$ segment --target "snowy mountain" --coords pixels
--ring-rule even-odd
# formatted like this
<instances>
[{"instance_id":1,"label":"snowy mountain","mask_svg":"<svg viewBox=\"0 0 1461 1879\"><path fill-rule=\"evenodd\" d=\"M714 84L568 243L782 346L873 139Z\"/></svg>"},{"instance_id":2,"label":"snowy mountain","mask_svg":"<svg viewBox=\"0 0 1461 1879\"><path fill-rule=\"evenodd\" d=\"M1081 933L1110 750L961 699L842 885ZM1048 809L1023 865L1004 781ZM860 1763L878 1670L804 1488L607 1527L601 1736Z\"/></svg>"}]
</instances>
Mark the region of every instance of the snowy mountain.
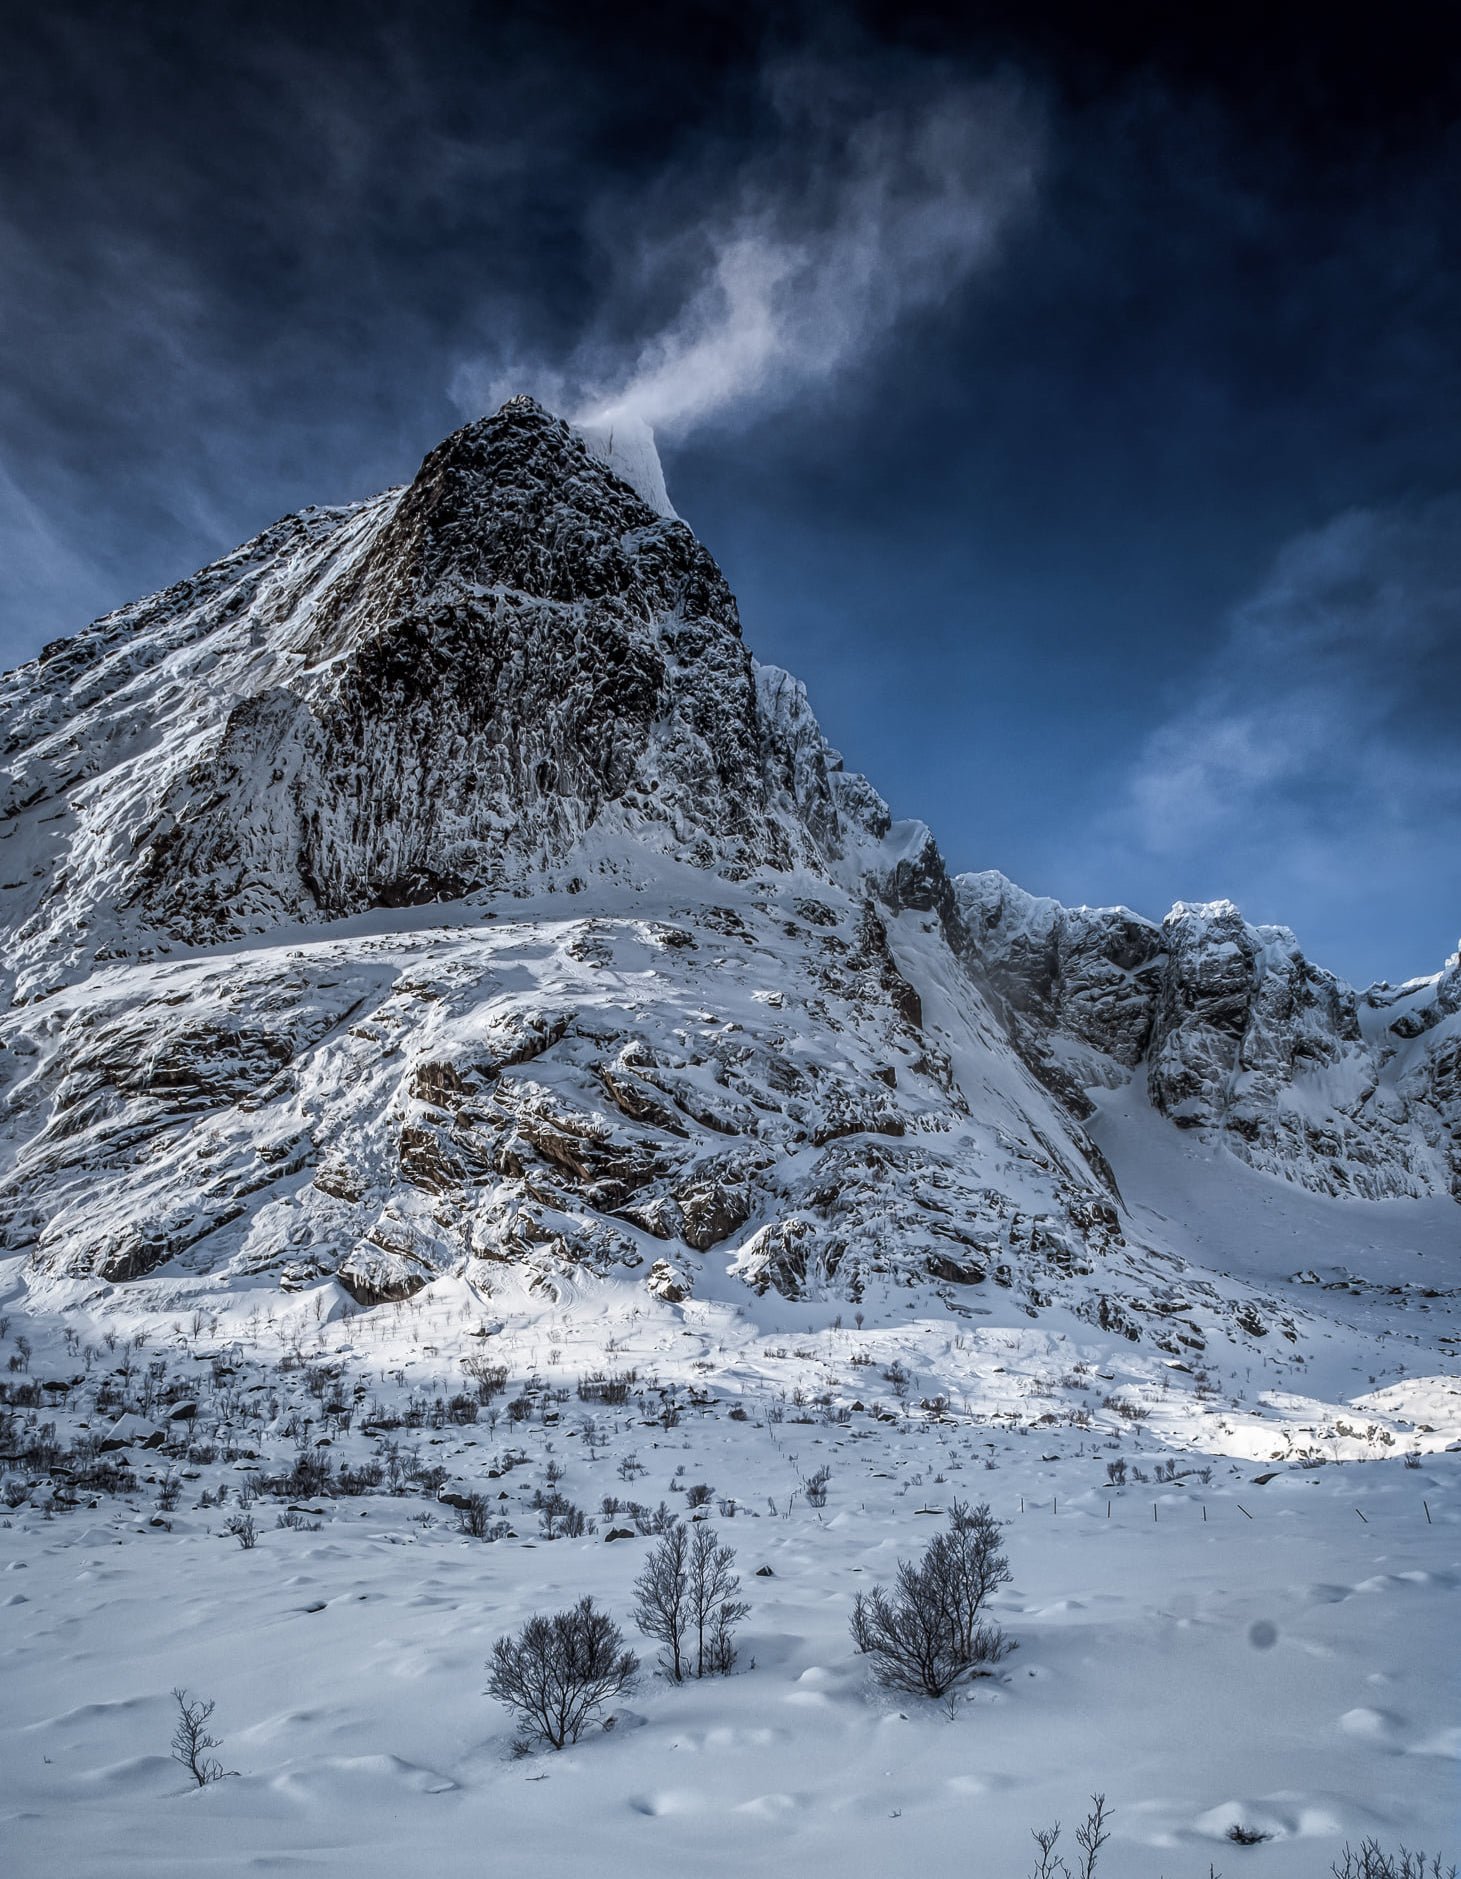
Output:
<instances>
[{"instance_id":1,"label":"snowy mountain","mask_svg":"<svg viewBox=\"0 0 1461 1879\"><path fill-rule=\"evenodd\" d=\"M797 681L750 658L725 578L670 506L649 435L619 423L586 437L521 399L433 450L408 488L287 519L187 582L107 617L5 679L0 972L0 1750L9 1779L0 1835L15 1871L140 1877L258 1867L477 1875L488 1844L507 1872L706 1873L1029 1873L1031 1833L1105 1796L1113 1837L1096 1879L1195 1879L1256 1855L1270 1879L1356 1871L1349 1844L1445 1841L1460 1740L1453 1691L1461 1394L1455 1367L1461 961L1428 981L1355 993L1225 903L1149 920L1036 899L994 873L951 877L926 826L900 822L827 745ZM730 1675L677 1683L653 1675L572 1748L532 1756L482 1682L496 1638L592 1597L640 1647L637 1574L671 1528L739 1550L744 1625ZM988 1607L1017 1647L934 1702L880 1685L848 1633L854 1596L895 1577L960 1503L988 1502L1014 1573ZM166 1750L191 1701L217 1758L201 1786Z\"/></svg>"},{"instance_id":2,"label":"snowy mountain","mask_svg":"<svg viewBox=\"0 0 1461 1879\"><path fill-rule=\"evenodd\" d=\"M1123 911L1068 911L987 874L950 879L926 828L900 823L824 741L798 682L751 660L724 576L668 504L647 437L585 439L521 397L439 445L411 484L359 505L288 517L212 567L53 646L4 681L3 917L7 923L3 1231L39 1283L275 1279L287 1289L334 1277L361 1303L408 1296L442 1272L511 1268L553 1288L614 1272L664 1297L841 1296L932 1285L953 1305L987 1281L1017 1289L1032 1316L1057 1295L1135 1337L1163 1292L1160 1236L1131 1230L1132 1193L1087 1132L1093 1097L1142 1075L1153 1108L1268 1172L1329 1194L1461 1196L1461 966L1426 984L1359 995L1306 963L1288 933L1248 927L1233 907L1177 908L1160 928ZM1247 1307L1215 1287L1207 1304L1219 1320Z\"/></svg>"},{"instance_id":3,"label":"snowy mountain","mask_svg":"<svg viewBox=\"0 0 1461 1879\"><path fill-rule=\"evenodd\" d=\"M1443 1193L1461 1201L1461 954L1433 978L1358 992L1308 961L1288 928L1251 926L1230 902L1176 905L1159 926L1122 908L1071 909L1025 892L994 871L958 877L954 891L968 941L963 955L993 994L1026 1059L1080 1111L1085 1091L1142 1080L1152 1105L1180 1128L1201 1131L1253 1166L1322 1193L1378 1199Z\"/></svg>"}]
</instances>

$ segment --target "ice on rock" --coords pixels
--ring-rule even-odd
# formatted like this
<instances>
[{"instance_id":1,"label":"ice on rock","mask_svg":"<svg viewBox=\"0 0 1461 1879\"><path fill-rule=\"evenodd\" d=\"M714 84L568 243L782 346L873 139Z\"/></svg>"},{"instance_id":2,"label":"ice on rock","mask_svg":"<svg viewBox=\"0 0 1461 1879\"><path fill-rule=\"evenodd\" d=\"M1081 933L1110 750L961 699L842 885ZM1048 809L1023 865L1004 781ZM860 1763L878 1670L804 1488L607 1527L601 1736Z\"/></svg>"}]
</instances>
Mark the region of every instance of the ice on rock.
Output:
<instances>
[{"instance_id":1,"label":"ice on rock","mask_svg":"<svg viewBox=\"0 0 1461 1879\"><path fill-rule=\"evenodd\" d=\"M678 519L669 497L652 426L631 413L579 418L574 427L596 457L624 482L628 484L655 513L668 520Z\"/></svg>"}]
</instances>

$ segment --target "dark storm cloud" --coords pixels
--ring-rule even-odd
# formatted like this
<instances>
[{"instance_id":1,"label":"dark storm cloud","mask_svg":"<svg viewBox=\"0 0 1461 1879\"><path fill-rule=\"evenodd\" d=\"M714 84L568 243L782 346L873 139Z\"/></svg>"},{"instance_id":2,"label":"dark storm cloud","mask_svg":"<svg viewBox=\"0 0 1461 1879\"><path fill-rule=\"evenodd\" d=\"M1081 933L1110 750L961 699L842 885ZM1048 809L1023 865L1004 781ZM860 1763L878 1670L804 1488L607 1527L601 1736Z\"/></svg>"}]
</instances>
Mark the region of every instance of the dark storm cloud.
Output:
<instances>
[{"instance_id":1,"label":"dark storm cloud","mask_svg":"<svg viewBox=\"0 0 1461 1879\"><path fill-rule=\"evenodd\" d=\"M225 8L60 13L35 23L35 39L8 68L0 226L0 467L11 536L0 579L5 653L15 657L142 584L183 572L289 504L359 495L400 476L457 417L446 392L454 353L530 312L543 344L572 338L579 188L603 121L581 83L555 82L551 64L529 56L501 83L493 45L458 70L442 62L449 45L368 7L304 35L275 15Z\"/></svg>"},{"instance_id":2,"label":"dark storm cloud","mask_svg":"<svg viewBox=\"0 0 1461 1879\"><path fill-rule=\"evenodd\" d=\"M575 408L627 408L661 426L674 500L727 566L756 652L805 676L829 731L904 812L927 816L957 866L999 865L1035 890L1162 911L1175 894L1249 897L1357 979L1434 965L1454 941L1461 893L1448 793L1457 743L1444 642L1458 633L1435 551L1461 479L1461 276L1446 246L1461 171L1450 44L1429 9L1382 38L1303 8L1195 18L1168 8L979 6L954 25L933 6L617 8L217 4L206 7L62 4L11 22L0 72L0 656L13 661L106 608L184 574L295 506L360 497L406 476L442 433L524 382ZM1319 582L1319 547L1391 573L1410 556L1431 572L1425 626L1317 686L1314 647L1289 657L1274 568Z\"/></svg>"}]
</instances>

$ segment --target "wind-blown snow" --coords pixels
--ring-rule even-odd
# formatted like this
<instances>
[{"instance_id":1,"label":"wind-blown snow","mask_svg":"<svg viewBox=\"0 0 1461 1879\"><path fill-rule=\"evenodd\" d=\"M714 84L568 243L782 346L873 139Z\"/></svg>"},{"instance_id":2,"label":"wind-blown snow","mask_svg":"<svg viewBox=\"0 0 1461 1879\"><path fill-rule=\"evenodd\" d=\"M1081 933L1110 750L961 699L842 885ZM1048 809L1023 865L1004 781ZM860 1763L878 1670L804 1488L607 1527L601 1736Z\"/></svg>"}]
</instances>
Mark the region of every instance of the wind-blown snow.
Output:
<instances>
[{"instance_id":1,"label":"wind-blown snow","mask_svg":"<svg viewBox=\"0 0 1461 1879\"><path fill-rule=\"evenodd\" d=\"M595 455L616 475L630 486L655 513L663 518L677 519L670 501L653 430L646 422L625 412L610 420L577 419L575 428Z\"/></svg>"}]
</instances>

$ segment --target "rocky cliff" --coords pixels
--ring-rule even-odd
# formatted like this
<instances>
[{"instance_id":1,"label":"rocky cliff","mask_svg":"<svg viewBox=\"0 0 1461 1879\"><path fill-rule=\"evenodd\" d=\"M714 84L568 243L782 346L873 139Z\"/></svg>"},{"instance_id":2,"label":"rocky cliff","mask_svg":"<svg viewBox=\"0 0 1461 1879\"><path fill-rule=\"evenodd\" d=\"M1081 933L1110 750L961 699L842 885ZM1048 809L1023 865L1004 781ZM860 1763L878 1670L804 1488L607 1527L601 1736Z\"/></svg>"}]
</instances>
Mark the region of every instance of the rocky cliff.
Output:
<instances>
[{"instance_id":1,"label":"rocky cliff","mask_svg":"<svg viewBox=\"0 0 1461 1879\"><path fill-rule=\"evenodd\" d=\"M1125 912L1062 910L989 875L951 880L927 828L900 822L826 744L797 681L751 660L726 580L687 526L616 473L625 460L521 398L443 442L409 485L359 505L289 517L210 568L55 645L4 681L0 907L6 927L0 1232L40 1286L305 1285L335 1278L361 1302L404 1297L449 1269L566 1290L616 1276L665 1298L869 1298L931 1287L955 1310L990 1285L1036 1316L1053 1302L1174 1351L1252 1303L1190 1280L1175 1304L1163 1249L1133 1232L1111 1172L1085 1128L1093 1090L1143 1076L1156 1108L1286 1179L1355 1195L1456 1191L1458 968L1434 983L1359 996L1306 963L1287 933L1247 927L1233 908L1177 909L1160 928Z\"/></svg>"},{"instance_id":2,"label":"rocky cliff","mask_svg":"<svg viewBox=\"0 0 1461 1879\"><path fill-rule=\"evenodd\" d=\"M1307 960L1290 930L1248 923L1230 902L1176 905L1159 926L1122 908L1070 909L1024 892L996 872L960 876L954 884L966 963L990 991L1031 1066L1077 1105L1093 1090L1141 1077L1152 1104L1179 1127L1209 1132L1250 1164L1321 1192L1377 1198L1447 1192L1461 1200L1461 1125L1457 1069L1461 1040L1461 965L1454 957L1434 979L1358 992Z\"/></svg>"},{"instance_id":3,"label":"rocky cliff","mask_svg":"<svg viewBox=\"0 0 1461 1879\"><path fill-rule=\"evenodd\" d=\"M360 506L291 517L191 581L103 620L7 679L6 911L14 1001L7 1025L5 1235L41 1275L114 1283L206 1271L299 1284L332 1274L364 1301L402 1295L461 1263L541 1272L547 1284L615 1270L678 1294L709 1287L862 1297L870 1285L1030 1283L1029 1256L1082 1267L1123 1245L1106 1169L1078 1123L1030 1074L945 944L952 892L927 830L901 825L826 744L796 680L751 661L725 579L687 526L648 505L565 425L524 399L432 451L412 484Z\"/></svg>"}]
</instances>

